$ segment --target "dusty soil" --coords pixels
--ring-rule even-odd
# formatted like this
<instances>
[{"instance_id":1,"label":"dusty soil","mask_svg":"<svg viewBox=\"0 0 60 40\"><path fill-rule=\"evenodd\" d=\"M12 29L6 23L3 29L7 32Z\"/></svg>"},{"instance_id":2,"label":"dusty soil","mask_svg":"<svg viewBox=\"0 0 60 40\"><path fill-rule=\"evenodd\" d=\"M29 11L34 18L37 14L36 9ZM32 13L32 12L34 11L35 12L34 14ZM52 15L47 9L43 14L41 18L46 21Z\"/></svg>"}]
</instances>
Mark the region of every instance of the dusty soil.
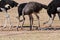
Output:
<instances>
[{"instance_id":1,"label":"dusty soil","mask_svg":"<svg viewBox=\"0 0 60 40\"><path fill-rule=\"evenodd\" d=\"M60 30L56 31L50 30L52 31L46 31L48 30L44 31L45 30L41 31L35 31L37 30L33 31L0 31L0 40L60 40Z\"/></svg>"}]
</instances>

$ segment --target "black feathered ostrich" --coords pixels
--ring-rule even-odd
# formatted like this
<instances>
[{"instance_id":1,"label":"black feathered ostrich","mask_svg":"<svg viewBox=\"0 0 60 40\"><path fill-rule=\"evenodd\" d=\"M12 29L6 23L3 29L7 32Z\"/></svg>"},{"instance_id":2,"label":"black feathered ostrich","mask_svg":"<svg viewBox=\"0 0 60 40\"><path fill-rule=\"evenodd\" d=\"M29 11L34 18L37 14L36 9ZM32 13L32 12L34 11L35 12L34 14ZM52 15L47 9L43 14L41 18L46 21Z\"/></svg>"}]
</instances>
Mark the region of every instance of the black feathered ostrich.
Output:
<instances>
[{"instance_id":1,"label":"black feathered ostrich","mask_svg":"<svg viewBox=\"0 0 60 40\"><path fill-rule=\"evenodd\" d=\"M50 2L47 9L48 16L50 17L48 21L43 24L49 23L48 24L50 28L56 15L57 13L60 20L60 0L53 0L52 2L51 0L51 4ZM53 16L52 17L52 15L53 15Z\"/></svg>"},{"instance_id":2,"label":"black feathered ostrich","mask_svg":"<svg viewBox=\"0 0 60 40\"><path fill-rule=\"evenodd\" d=\"M43 8L47 9L47 6L43 4L36 2L30 2L26 4L22 4L22 5L18 7L18 10L19 18L21 14L23 17L23 22L21 28L22 29L25 19L24 15L28 15L29 16L30 24L30 30L32 30L33 24L33 19L32 14L33 12L36 16L38 20L39 28L40 26L39 16L36 14L38 14L41 9L42 11L42 7ZM22 6L22 7L21 8L21 6ZM38 30L38 27L37 28Z\"/></svg>"},{"instance_id":3,"label":"black feathered ostrich","mask_svg":"<svg viewBox=\"0 0 60 40\"><path fill-rule=\"evenodd\" d=\"M20 18L22 15L22 11L25 6L27 3L21 3L20 5L19 3L18 10L18 17L17 17L19 21L17 28L17 31L19 26L19 25L21 21ZM24 19L25 21L25 18Z\"/></svg>"},{"instance_id":4,"label":"black feathered ostrich","mask_svg":"<svg viewBox=\"0 0 60 40\"><path fill-rule=\"evenodd\" d=\"M12 28L11 20L10 22L10 17L8 13L8 10L12 8L17 6L18 4L18 3L12 0L1 0L0 3L0 12L4 12L3 11L6 13L6 17L7 20L5 20L5 22L3 28L6 27L7 21L8 20L10 23L10 24Z\"/></svg>"},{"instance_id":5,"label":"black feathered ostrich","mask_svg":"<svg viewBox=\"0 0 60 40\"><path fill-rule=\"evenodd\" d=\"M20 23L20 16L22 15L22 11L25 6L27 3L21 3L20 5L19 3L18 10L18 17L17 17L19 20Z\"/></svg>"}]
</instances>

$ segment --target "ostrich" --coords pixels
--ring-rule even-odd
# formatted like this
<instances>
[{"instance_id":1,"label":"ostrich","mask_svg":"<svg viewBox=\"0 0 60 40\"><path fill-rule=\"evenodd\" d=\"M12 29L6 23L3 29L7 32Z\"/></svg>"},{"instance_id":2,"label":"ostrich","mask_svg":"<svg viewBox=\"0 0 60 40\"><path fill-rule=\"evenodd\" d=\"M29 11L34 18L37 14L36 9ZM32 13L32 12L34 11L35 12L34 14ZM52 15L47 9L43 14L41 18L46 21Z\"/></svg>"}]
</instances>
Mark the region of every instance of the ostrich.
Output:
<instances>
[{"instance_id":1,"label":"ostrich","mask_svg":"<svg viewBox=\"0 0 60 40\"><path fill-rule=\"evenodd\" d=\"M47 23L49 26L50 28L56 15L57 13L60 20L60 0L54 0L52 1L48 4L47 12L49 17L50 17L48 21L44 22L45 25ZM52 15L53 15L53 16L52 17Z\"/></svg>"},{"instance_id":2,"label":"ostrich","mask_svg":"<svg viewBox=\"0 0 60 40\"><path fill-rule=\"evenodd\" d=\"M42 11L42 7L43 8L47 9L47 5L42 4L37 2L30 2L26 4L25 4L22 9L20 14L20 11L18 11L20 16L21 14L23 16L23 20L21 28L22 30L23 28L22 29L25 19L24 15L28 15L29 16L30 24L30 30L32 30L33 24L33 19L32 14L33 12L36 16L38 20L39 27L40 27L39 16L36 14L38 14L41 9ZM20 7L17 8L20 9ZM38 30L38 27L37 28ZM18 28L17 27L17 29L18 29Z\"/></svg>"},{"instance_id":3,"label":"ostrich","mask_svg":"<svg viewBox=\"0 0 60 40\"><path fill-rule=\"evenodd\" d=\"M19 21L17 28L18 31L18 27L20 23L20 16L22 16L22 11L25 6L27 3L21 3L20 5L19 3L18 10L18 17L17 17ZM24 19L25 19L25 18L24 17Z\"/></svg>"},{"instance_id":4,"label":"ostrich","mask_svg":"<svg viewBox=\"0 0 60 40\"><path fill-rule=\"evenodd\" d=\"M7 20L11 23L10 24L11 28L12 26L11 21L10 21L10 17L8 13L8 10L12 8L17 6L18 4L18 3L12 0L1 0L0 3L0 12L3 12L4 11L6 15L5 14L6 18L6 19L4 24L3 28L5 28L7 23Z\"/></svg>"}]
</instances>

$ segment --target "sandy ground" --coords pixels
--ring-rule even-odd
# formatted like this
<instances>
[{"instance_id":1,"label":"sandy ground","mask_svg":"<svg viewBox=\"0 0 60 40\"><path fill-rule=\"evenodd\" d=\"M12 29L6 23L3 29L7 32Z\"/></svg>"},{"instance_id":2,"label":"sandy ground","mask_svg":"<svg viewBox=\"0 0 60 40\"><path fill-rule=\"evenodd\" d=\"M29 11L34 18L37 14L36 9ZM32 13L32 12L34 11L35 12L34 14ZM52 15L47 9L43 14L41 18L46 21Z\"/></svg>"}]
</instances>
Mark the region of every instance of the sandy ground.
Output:
<instances>
[{"instance_id":1,"label":"sandy ground","mask_svg":"<svg viewBox=\"0 0 60 40\"><path fill-rule=\"evenodd\" d=\"M4 29L5 30L7 31L3 31L2 32L0 27L0 40L60 40L60 30L55 31L53 30L42 30L38 31L36 30L32 31L28 31L29 29L29 28L25 30L16 31L16 28L13 28L14 31L8 31L7 30L9 30L8 27L11 27L10 26L8 21L7 28ZM11 21L13 25L13 26L17 26L18 24L18 20L15 18L18 16L17 7L16 7L14 8L13 8L9 10L8 11L9 16L10 14ZM41 27L45 27L47 26L42 24L49 19L49 18L45 9L43 9L39 12L38 16L39 14L40 19L40 23ZM39 2L43 4L48 5L49 4L51 0L14 0L20 4L26 2L34 1ZM2 26L4 23L5 17L5 13L4 12L0 12L0 26ZM59 25L60 22L58 18L58 16L56 16L54 21L52 25L52 27L60 27L60 23ZM24 16L27 18L25 22L24 26L29 26L29 20L28 16ZM37 19L36 19L35 15L33 15L34 19L34 26L36 26L37 25L38 27ZM11 12L11 10L12 10L12 11ZM26 21L27 21L27 22L26 23Z\"/></svg>"},{"instance_id":2,"label":"sandy ground","mask_svg":"<svg viewBox=\"0 0 60 40\"><path fill-rule=\"evenodd\" d=\"M50 30L52 31L46 31L48 30L44 31L45 30L41 31L3 31L1 32L0 30L0 40L60 40L60 30L56 31Z\"/></svg>"}]
</instances>

